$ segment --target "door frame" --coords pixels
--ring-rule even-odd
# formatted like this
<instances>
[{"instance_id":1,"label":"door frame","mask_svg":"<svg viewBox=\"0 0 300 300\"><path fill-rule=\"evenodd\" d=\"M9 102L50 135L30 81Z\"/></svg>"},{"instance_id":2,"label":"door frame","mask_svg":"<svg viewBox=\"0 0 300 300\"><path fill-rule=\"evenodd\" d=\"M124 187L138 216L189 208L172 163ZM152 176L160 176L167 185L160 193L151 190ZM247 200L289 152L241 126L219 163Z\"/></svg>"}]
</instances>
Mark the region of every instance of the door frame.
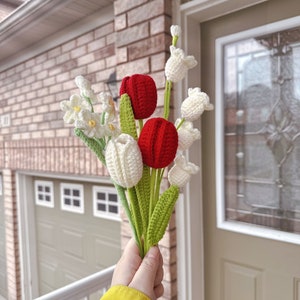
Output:
<instances>
[{"instance_id":1,"label":"door frame","mask_svg":"<svg viewBox=\"0 0 300 300\"><path fill-rule=\"evenodd\" d=\"M199 176L194 176L184 191L182 198L177 203L176 211L177 243L177 252L178 258L177 272L178 294L179 299L185 299L190 300L195 299L204 300L204 284L205 280L204 275L204 249L202 195L202 173L200 168ZM181 26L182 30L182 39L179 40L179 47L183 48L186 53L194 55L198 63L197 67L189 71L188 76L175 87L175 115L179 115L181 101L187 97L186 92L188 87L199 86L201 82L201 47L200 43L201 23L261 3L269 1L270 0L240 0L237 4L237 0L194 0L181 5L177 3L178 13L174 13L174 22ZM192 162L200 166L202 158L201 147L200 141L196 141L187 155ZM195 125L201 130L201 124L199 120Z\"/></svg>"}]
</instances>

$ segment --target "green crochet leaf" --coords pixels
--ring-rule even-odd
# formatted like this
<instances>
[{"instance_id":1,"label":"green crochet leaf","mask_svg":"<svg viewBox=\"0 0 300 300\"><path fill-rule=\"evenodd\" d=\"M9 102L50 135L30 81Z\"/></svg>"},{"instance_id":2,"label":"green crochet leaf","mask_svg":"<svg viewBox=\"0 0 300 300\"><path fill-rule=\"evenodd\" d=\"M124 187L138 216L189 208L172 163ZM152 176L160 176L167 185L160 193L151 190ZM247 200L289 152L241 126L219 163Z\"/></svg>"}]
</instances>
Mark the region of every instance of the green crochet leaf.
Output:
<instances>
[{"instance_id":1,"label":"green crochet leaf","mask_svg":"<svg viewBox=\"0 0 300 300\"><path fill-rule=\"evenodd\" d=\"M140 210L142 220L143 228L143 232L146 233L147 231L149 216L149 207L150 187L150 169L148 166L144 165L143 170L143 175L141 179L135 187L137 196L138 198L138 202Z\"/></svg>"},{"instance_id":2,"label":"green crochet leaf","mask_svg":"<svg viewBox=\"0 0 300 300\"><path fill-rule=\"evenodd\" d=\"M179 195L179 186L172 185L160 196L155 207L152 215L150 220L147 235L147 243L149 247L156 245L162 238L166 230L168 224L170 220L174 207Z\"/></svg>"},{"instance_id":3,"label":"green crochet leaf","mask_svg":"<svg viewBox=\"0 0 300 300\"><path fill-rule=\"evenodd\" d=\"M128 94L124 93L126 94L122 94L120 102L120 123L121 131L130 135L134 138L137 139L137 133L135 120L130 98Z\"/></svg>"},{"instance_id":4,"label":"green crochet leaf","mask_svg":"<svg viewBox=\"0 0 300 300\"><path fill-rule=\"evenodd\" d=\"M104 157L103 150L104 152L103 146L100 141L95 140L97 139L87 137L82 131L81 129L77 128L75 128L74 131L75 135L81 139L86 145L88 148L94 152L99 160L106 166L105 155Z\"/></svg>"}]
</instances>

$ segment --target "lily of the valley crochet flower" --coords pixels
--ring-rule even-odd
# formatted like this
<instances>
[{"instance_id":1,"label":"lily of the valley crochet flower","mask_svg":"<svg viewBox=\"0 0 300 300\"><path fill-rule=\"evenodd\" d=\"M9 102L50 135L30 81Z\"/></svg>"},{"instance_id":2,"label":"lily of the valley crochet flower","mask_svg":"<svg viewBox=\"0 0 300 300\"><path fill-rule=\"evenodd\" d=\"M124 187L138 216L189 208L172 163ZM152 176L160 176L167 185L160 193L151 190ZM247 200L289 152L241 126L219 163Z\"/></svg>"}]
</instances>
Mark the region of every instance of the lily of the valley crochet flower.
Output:
<instances>
[{"instance_id":1,"label":"lily of the valley crochet flower","mask_svg":"<svg viewBox=\"0 0 300 300\"><path fill-rule=\"evenodd\" d=\"M178 197L180 188L184 187L194 173L198 173L199 167L192 163L187 161L183 153L190 148L195 140L200 139L200 131L193 127L193 121L197 120L205 110L210 110L214 107L209 101L209 96L198 87L188 89L188 96L181 105L181 115L174 124L169 119L170 98L172 83L182 80L189 69L195 67L197 62L193 56L187 56L182 49L175 47L181 32L180 26L171 25L172 43L170 50L170 58L166 61L165 72L166 78L163 117L152 117L157 105L157 90L155 82L150 76L143 74L136 74L123 78L120 89L120 105L119 122L117 123L116 112L112 98L108 93L95 94L89 81L82 76L76 77L75 82L79 89L79 94L72 95L69 100L61 101L61 109L65 112L64 121L75 126L75 134L88 146L107 169L116 188L121 202L131 225L132 231L140 251L141 258L145 255L151 246L156 245L163 237ZM165 191L161 191L161 183L164 177L165 169L171 167L166 178L169 182L169 186ZM94 107L96 103L101 103L101 112L95 112Z\"/></svg>"}]
</instances>

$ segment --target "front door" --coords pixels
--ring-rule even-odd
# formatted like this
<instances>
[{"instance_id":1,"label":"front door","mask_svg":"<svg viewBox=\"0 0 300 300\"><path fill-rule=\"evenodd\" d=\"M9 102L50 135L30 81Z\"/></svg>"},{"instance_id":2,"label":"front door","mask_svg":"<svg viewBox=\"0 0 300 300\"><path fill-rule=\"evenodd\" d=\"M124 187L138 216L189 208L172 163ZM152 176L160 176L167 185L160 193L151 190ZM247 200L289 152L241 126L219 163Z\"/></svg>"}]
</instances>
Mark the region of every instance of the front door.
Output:
<instances>
[{"instance_id":1,"label":"front door","mask_svg":"<svg viewBox=\"0 0 300 300\"><path fill-rule=\"evenodd\" d=\"M205 113L202 118L202 152L205 280L205 300L300 300L300 120L300 20L296 18L300 13L300 0L270 0L236 12L201 23L201 88L208 93L215 105L215 113Z\"/></svg>"}]
</instances>

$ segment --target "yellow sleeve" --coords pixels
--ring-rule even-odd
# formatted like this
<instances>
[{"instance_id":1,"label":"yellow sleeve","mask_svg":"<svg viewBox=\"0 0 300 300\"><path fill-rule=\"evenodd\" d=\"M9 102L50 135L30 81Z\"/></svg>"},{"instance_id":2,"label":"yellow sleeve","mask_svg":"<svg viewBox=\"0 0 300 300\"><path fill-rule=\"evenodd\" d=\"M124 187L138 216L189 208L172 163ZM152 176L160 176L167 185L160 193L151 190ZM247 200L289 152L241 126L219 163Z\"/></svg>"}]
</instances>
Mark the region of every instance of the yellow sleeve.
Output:
<instances>
[{"instance_id":1,"label":"yellow sleeve","mask_svg":"<svg viewBox=\"0 0 300 300\"><path fill-rule=\"evenodd\" d=\"M126 286L118 285L112 287L105 293L101 299L102 300L150 300L150 298L143 293L133 288Z\"/></svg>"}]
</instances>

